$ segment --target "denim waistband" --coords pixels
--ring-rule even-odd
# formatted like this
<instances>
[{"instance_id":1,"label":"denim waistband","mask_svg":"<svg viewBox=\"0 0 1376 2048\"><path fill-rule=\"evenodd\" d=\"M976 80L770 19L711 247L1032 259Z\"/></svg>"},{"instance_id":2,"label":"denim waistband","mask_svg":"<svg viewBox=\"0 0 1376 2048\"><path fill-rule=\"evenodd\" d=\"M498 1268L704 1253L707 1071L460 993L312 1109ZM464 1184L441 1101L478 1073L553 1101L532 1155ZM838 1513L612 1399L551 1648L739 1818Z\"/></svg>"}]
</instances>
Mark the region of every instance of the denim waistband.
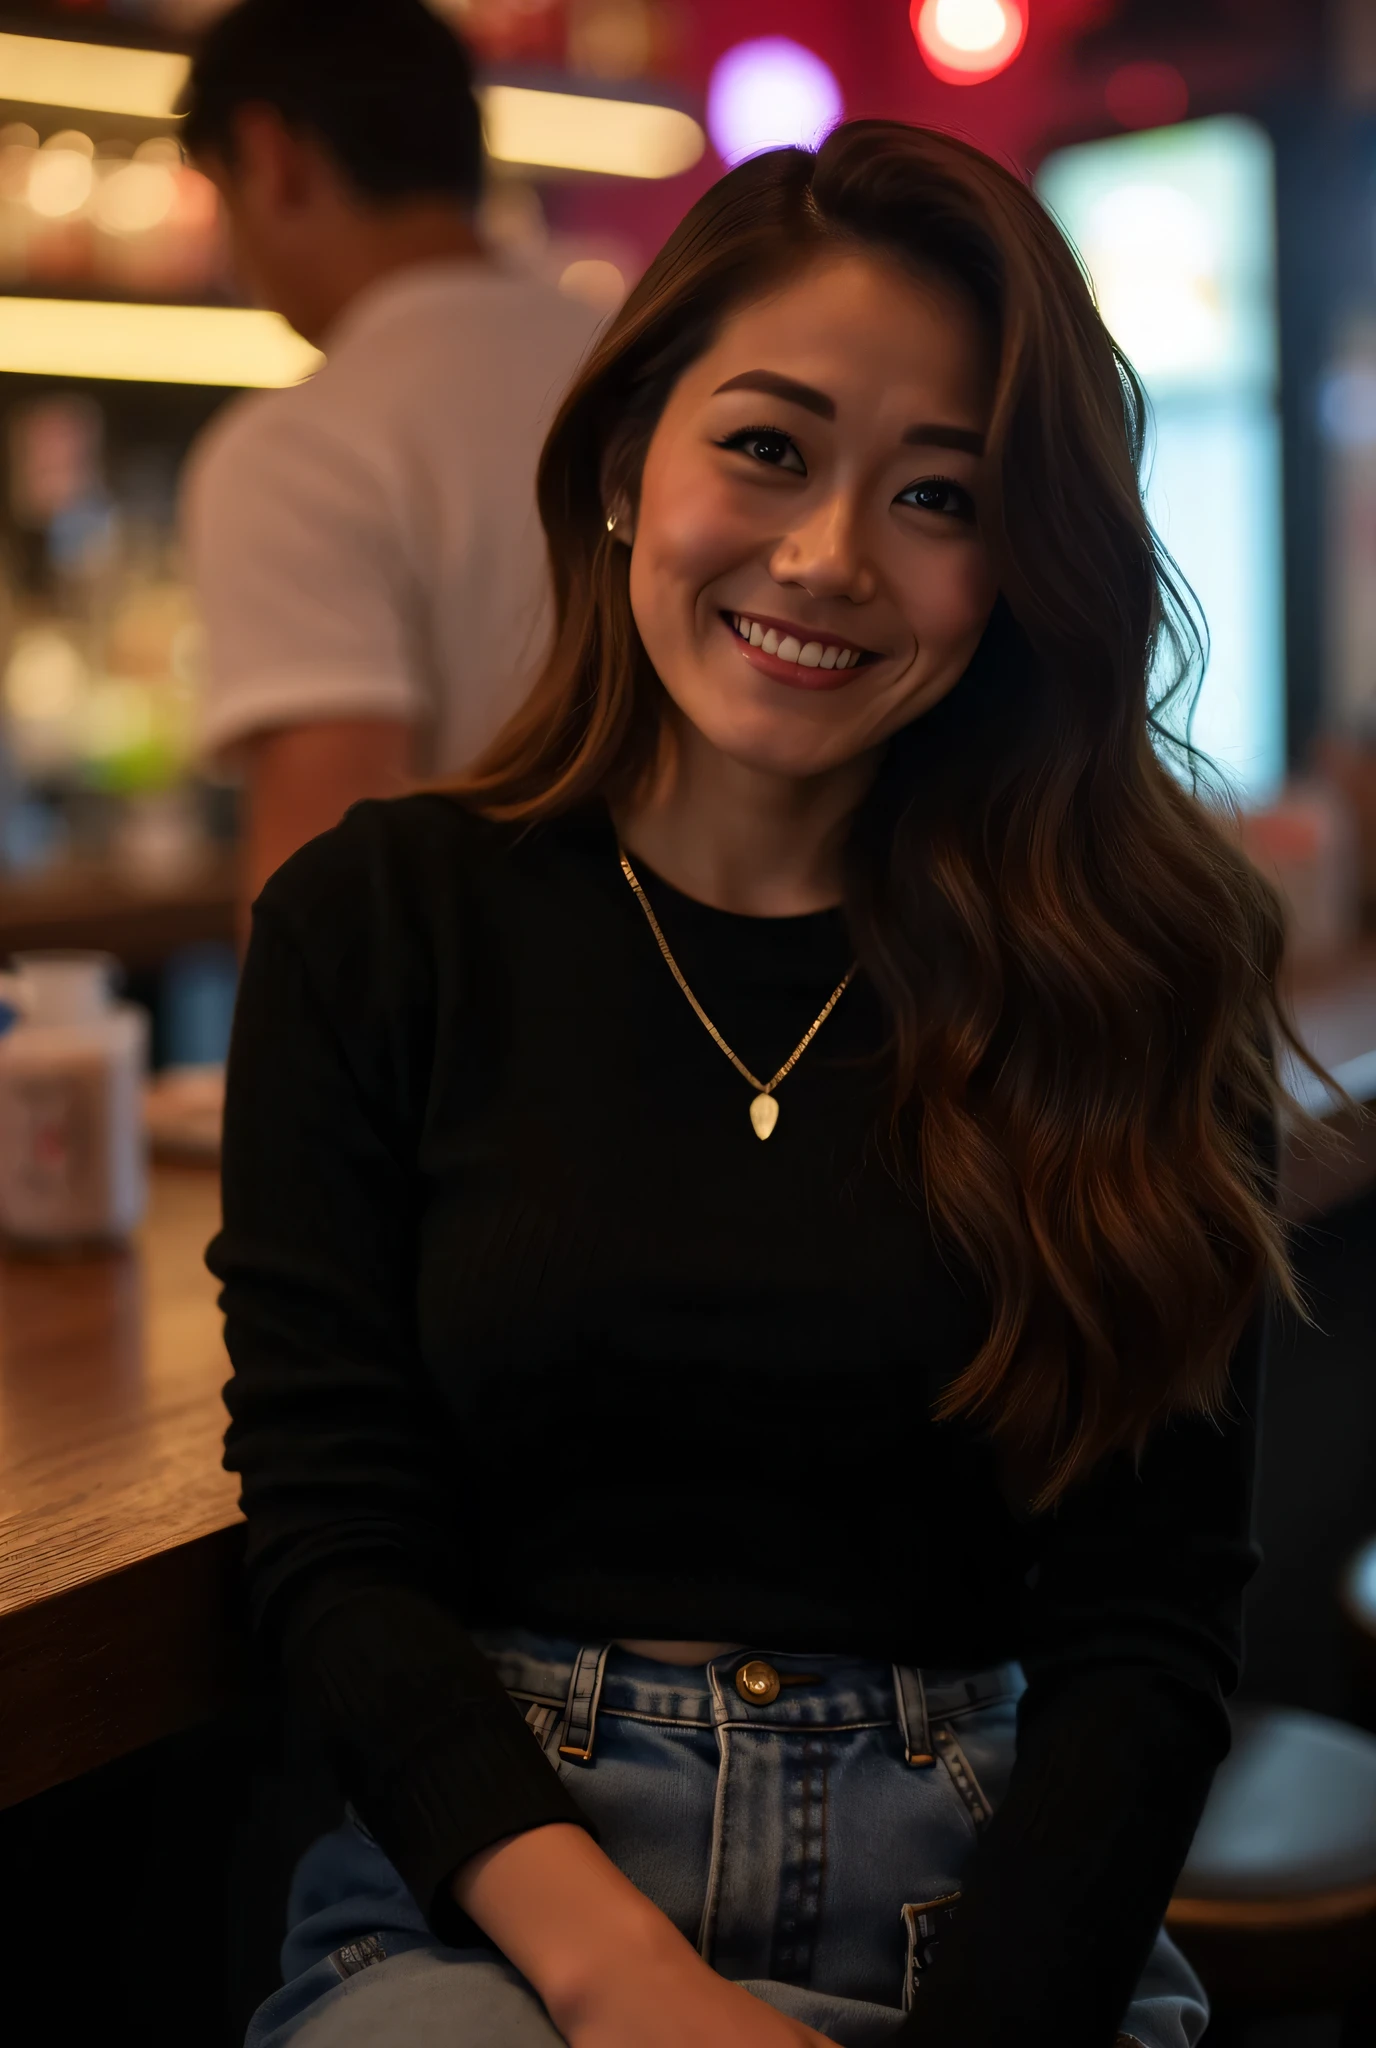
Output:
<instances>
[{"instance_id":1,"label":"denim waistband","mask_svg":"<svg viewBox=\"0 0 1376 2048\"><path fill-rule=\"evenodd\" d=\"M1022 1671L1014 1662L976 1671L901 1666L844 1655L814 1655L747 1647L719 1656L704 1666L671 1666L602 1644L583 1644L521 1630L479 1631L474 1635L511 1695L532 1709L558 1709L564 1721L560 1753L580 1759L591 1753L592 1734L598 1714L719 1729L734 1724L817 1730L899 1723L911 1763L931 1762L930 1724L950 1722L996 1702L1015 1699L1023 1689ZM746 1697L738 1688L736 1675L751 1663L765 1663L779 1680L775 1698Z\"/></svg>"}]
</instances>

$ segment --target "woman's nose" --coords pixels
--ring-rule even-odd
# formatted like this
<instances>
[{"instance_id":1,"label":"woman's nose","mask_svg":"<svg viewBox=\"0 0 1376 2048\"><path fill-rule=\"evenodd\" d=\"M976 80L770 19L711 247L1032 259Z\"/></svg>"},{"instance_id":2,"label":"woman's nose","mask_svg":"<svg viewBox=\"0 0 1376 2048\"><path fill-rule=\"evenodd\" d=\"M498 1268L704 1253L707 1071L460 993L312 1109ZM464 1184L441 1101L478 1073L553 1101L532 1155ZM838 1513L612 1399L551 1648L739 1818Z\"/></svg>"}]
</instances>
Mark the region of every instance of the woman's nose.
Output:
<instances>
[{"instance_id":1,"label":"woman's nose","mask_svg":"<svg viewBox=\"0 0 1376 2048\"><path fill-rule=\"evenodd\" d=\"M856 603L868 602L875 594L876 575L865 551L857 508L840 492L812 508L808 516L779 540L769 565L776 582L797 584L814 596L842 597Z\"/></svg>"}]
</instances>

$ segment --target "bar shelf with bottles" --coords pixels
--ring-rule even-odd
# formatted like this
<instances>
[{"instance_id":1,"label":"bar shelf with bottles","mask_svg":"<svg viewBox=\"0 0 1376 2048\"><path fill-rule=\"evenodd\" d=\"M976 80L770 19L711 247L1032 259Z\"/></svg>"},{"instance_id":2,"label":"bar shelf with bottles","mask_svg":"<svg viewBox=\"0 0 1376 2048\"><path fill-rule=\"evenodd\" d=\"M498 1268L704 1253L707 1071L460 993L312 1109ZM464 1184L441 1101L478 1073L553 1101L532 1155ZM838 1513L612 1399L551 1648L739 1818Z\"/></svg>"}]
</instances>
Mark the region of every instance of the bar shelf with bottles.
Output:
<instances>
[{"instance_id":1,"label":"bar shelf with bottles","mask_svg":"<svg viewBox=\"0 0 1376 2048\"><path fill-rule=\"evenodd\" d=\"M156 1013L155 1061L218 1057L232 981L235 788L196 761L195 734L202 641L176 538L181 465L195 437L240 385L286 383L309 370L311 353L273 316L248 312L233 289L214 187L183 157L174 112L190 36L217 9L213 0L122 0L117 12L90 0L79 14L26 0L0 9L0 480L0 954L51 944L101 948L120 957ZM499 75L625 99L671 98L639 83L673 70L676 11L661 0L454 0L455 15L491 81ZM611 310L638 264L639 251L584 225L565 233L547 199L550 170L498 162L487 202L486 232L506 256ZM209 315L218 336L254 321L258 363L237 374L233 363L153 333L155 308ZM701 153L701 132L687 116L666 106L669 158L640 175L663 177ZM141 99L114 78L138 46L169 74ZM511 109L487 109L494 156L520 126L519 85ZM169 972L203 995L178 1006L162 999ZM132 336L120 360L120 324L146 317L149 346Z\"/></svg>"},{"instance_id":2,"label":"bar shelf with bottles","mask_svg":"<svg viewBox=\"0 0 1376 2048\"><path fill-rule=\"evenodd\" d=\"M199 633L176 542L176 484L187 446L227 395L226 390L64 374L59 336L52 371L0 372L0 955L40 946L95 947L121 958L136 990L161 1011L167 963L211 958L220 986L232 985L232 788L207 779L193 767ZM0 100L0 292L8 302L11 348L20 314L32 329L49 305L79 303L230 303L214 188L184 160L172 118ZM162 1043L160 1052L178 1061L217 1054L222 1026L203 1043ZM42 33L36 18L3 24Z\"/></svg>"}]
</instances>

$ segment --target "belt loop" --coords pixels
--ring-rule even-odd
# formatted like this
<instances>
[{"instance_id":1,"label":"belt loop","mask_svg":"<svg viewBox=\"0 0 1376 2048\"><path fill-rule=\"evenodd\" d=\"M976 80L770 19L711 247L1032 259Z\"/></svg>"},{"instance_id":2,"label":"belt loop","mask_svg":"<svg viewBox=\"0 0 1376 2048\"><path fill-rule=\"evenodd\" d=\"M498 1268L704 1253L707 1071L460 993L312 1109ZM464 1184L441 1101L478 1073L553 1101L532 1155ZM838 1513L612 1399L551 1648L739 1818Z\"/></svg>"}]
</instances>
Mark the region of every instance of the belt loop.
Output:
<instances>
[{"instance_id":1,"label":"belt loop","mask_svg":"<svg viewBox=\"0 0 1376 2048\"><path fill-rule=\"evenodd\" d=\"M581 1764L591 1763L597 1711L609 1646L581 1648L574 1662L567 1697L562 1738L559 1745L559 1756Z\"/></svg>"},{"instance_id":2,"label":"belt loop","mask_svg":"<svg viewBox=\"0 0 1376 2048\"><path fill-rule=\"evenodd\" d=\"M906 1761L911 1767L932 1768L935 1762L930 1733L925 1689L920 1671L914 1667L893 1665L893 1673L898 1723L903 1740Z\"/></svg>"}]
</instances>

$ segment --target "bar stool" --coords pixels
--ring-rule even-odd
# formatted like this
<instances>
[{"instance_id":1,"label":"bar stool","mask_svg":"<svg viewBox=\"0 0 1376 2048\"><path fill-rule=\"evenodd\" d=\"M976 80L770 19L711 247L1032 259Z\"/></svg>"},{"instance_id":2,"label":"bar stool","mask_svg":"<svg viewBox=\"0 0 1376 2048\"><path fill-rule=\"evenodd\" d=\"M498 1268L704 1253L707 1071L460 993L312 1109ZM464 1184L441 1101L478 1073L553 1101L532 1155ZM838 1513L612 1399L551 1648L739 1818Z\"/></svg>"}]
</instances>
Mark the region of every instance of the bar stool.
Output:
<instances>
[{"instance_id":1,"label":"bar stool","mask_svg":"<svg viewBox=\"0 0 1376 2048\"><path fill-rule=\"evenodd\" d=\"M1167 1927L1197 1968L1216 2012L1208 2034L1211 2047L1238 2039L1243 2020L1264 2015L1341 2013L1343 2048L1371 2048L1376 2039L1376 1738L1340 1722L1295 1709L1247 1705L1233 1711L1234 1748L1218 1773L1167 1918Z\"/></svg>"}]
</instances>

